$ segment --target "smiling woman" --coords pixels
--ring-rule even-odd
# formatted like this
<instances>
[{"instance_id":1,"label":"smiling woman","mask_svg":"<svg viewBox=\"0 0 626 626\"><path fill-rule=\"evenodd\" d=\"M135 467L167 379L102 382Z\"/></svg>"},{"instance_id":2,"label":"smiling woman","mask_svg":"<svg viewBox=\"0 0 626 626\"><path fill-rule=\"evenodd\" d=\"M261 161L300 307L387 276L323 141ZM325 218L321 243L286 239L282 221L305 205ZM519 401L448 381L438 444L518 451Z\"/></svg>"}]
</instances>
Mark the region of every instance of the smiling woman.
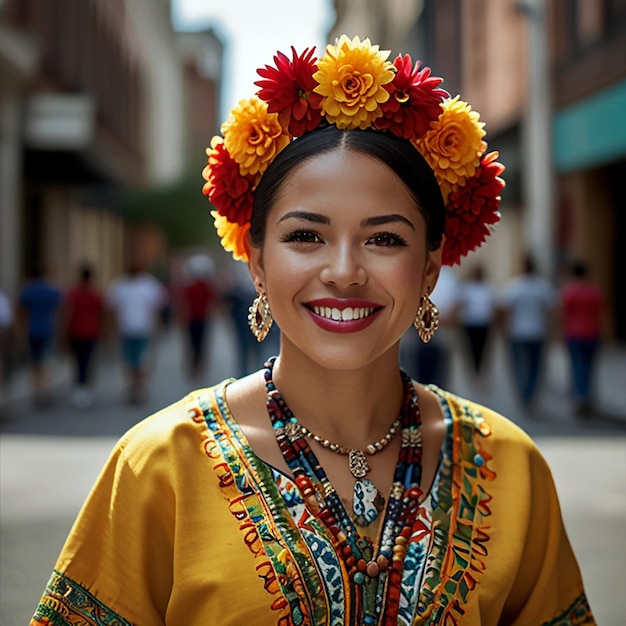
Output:
<instances>
[{"instance_id":1,"label":"smiling woman","mask_svg":"<svg viewBox=\"0 0 626 626\"><path fill-rule=\"evenodd\" d=\"M574 625L594 623L575 558L564 529L550 469L531 439L503 416L439 388L414 381L398 366L399 340L412 324L426 343L437 330L438 312L429 297L443 264L455 264L482 242L497 219L502 167L488 150L478 113L440 88L441 80L405 56L393 61L368 40L343 36L318 61L311 50L275 55L275 65L259 69L258 95L239 103L208 150L204 191L214 207L213 217L224 247L248 264L257 292L249 314L250 329L261 342L274 322L281 330L280 352L255 373L196 391L137 425L119 442L69 536L31 624L195 624L322 625L361 624Z\"/></svg>"}]
</instances>

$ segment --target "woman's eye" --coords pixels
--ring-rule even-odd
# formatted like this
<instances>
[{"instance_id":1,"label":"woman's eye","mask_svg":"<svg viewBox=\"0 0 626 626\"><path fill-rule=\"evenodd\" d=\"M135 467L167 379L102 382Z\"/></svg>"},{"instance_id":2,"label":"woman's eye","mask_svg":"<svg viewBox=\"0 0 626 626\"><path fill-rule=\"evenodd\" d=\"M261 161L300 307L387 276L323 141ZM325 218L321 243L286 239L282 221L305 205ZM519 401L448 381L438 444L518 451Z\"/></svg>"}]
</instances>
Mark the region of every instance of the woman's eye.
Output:
<instances>
[{"instance_id":1,"label":"woman's eye","mask_svg":"<svg viewBox=\"0 0 626 626\"><path fill-rule=\"evenodd\" d=\"M392 246L406 246L407 244L406 240L402 237L396 234L388 232L382 232L384 233L379 233L370 238L367 242L377 246L385 247Z\"/></svg>"},{"instance_id":2,"label":"woman's eye","mask_svg":"<svg viewBox=\"0 0 626 626\"><path fill-rule=\"evenodd\" d=\"M283 242L292 243L318 243L322 241L318 234L312 231L304 230L295 230L288 234L283 238Z\"/></svg>"}]
</instances>

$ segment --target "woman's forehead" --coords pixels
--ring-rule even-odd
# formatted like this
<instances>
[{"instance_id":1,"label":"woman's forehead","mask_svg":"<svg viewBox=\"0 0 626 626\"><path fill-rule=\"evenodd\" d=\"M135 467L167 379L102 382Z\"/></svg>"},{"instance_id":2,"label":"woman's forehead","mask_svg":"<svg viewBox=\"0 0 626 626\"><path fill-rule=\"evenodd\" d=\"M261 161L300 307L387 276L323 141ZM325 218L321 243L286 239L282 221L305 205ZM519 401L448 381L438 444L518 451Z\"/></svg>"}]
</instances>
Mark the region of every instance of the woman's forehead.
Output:
<instances>
[{"instance_id":1,"label":"woman's forehead","mask_svg":"<svg viewBox=\"0 0 626 626\"><path fill-rule=\"evenodd\" d=\"M392 212L420 216L415 200L406 186L394 172L380 160L366 154L352 150L338 149L311 158L294 169L287 178L273 208L279 214L296 211L314 213L330 217L347 214L349 210L351 216L360 219L359 215L387 214ZM280 219L280 215L275 215L276 219Z\"/></svg>"},{"instance_id":2,"label":"woman's forehead","mask_svg":"<svg viewBox=\"0 0 626 626\"><path fill-rule=\"evenodd\" d=\"M349 185L356 185L357 189L365 185L369 190L381 185L386 189L397 186L407 187L390 167L376 157L360 151L343 147L339 147L311 157L294 168L286 177L285 181L302 185L309 183L327 188L334 186L344 188Z\"/></svg>"}]
</instances>

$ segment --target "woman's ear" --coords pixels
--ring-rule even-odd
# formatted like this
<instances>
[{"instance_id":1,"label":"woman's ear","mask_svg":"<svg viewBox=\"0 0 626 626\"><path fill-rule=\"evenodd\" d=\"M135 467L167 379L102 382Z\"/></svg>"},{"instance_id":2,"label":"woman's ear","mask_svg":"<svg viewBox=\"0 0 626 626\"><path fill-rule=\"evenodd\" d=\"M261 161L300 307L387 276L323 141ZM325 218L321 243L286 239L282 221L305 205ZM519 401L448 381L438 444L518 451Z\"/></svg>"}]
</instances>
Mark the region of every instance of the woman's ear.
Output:
<instances>
[{"instance_id":1,"label":"woman's ear","mask_svg":"<svg viewBox=\"0 0 626 626\"><path fill-rule=\"evenodd\" d=\"M445 243L445 235L442 235L441 245L435 250L429 251L427 254L426 262L423 275L422 286L422 293L425 293L427 289L430 294L434 289L438 279L442 264L442 256Z\"/></svg>"},{"instance_id":2,"label":"woman's ear","mask_svg":"<svg viewBox=\"0 0 626 626\"><path fill-rule=\"evenodd\" d=\"M250 252L248 266L255 288L259 292L260 287L265 285L265 274L263 266L262 251L260 248L249 246Z\"/></svg>"}]
</instances>

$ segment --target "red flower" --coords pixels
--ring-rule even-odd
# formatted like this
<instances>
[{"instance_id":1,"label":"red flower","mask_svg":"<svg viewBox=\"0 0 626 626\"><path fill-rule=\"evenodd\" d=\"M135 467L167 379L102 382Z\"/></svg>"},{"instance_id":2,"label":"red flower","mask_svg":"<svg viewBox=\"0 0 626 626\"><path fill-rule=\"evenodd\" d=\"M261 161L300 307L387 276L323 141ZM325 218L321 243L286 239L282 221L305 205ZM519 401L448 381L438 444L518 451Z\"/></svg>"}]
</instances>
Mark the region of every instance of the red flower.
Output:
<instances>
[{"instance_id":1,"label":"red flower","mask_svg":"<svg viewBox=\"0 0 626 626\"><path fill-rule=\"evenodd\" d=\"M426 67L419 71L420 62L418 60L413 67L411 58L408 54L404 56L397 56L394 62L396 73L392 82L386 86L390 94L389 100L381 106L383 115L374 122L377 128L390 130L394 135L410 139L415 139L424 135L429 128L430 122L437 119L441 111L440 105L444 98L450 97L448 93L437 86L444 80L439 77L431 76L431 69Z\"/></svg>"},{"instance_id":2,"label":"red flower","mask_svg":"<svg viewBox=\"0 0 626 626\"><path fill-rule=\"evenodd\" d=\"M244 224L250 221L252 213L253 199L252 193L255 183L255 176L242 176L239 171L239 166L232 158L226 149L223 142L220 138L215 138L211 143L211 148L207 150L208 162L202 173L206 181L201 192L208 196L209 200L216 208L219 214L227 218L230 223Z\"/></svg>"},{"instance_id":3,"label":"red flower","mask_svg":"<svg viewBox=\"0 0 626 626\"><path fill-rule=\"evenodd\" d=\"M500 175L504 170L504 166L496 161L498 153L492 152L483 156L474 176L468 179L464 187L450 194L446 208L446 224L445 229L446 241L443 253L443 264L452 265L460 263L461 258L481 245L490 233L488 226L495 224L501 219L498 210L501 191L505 184Z\"/></svg>"},{"instance_id":4,"label":"red flower","mask_svg":"<svg viewBox=\"0 0 626 626\"><path fill-rule=\"evenodd\" d=\"M267 65L263 68L258 69L257 73L264 79L254 82L261 89L256 93L261 99L268 103L268 112L273 113L278 113L280 124L284 127L294 136L300 136L318 126L321 120L321 96L312 91L318 85L313 76L316 70L316 60L313 56L315 48L307 48L299 57L292 45L292 61L284 53L278 52L274 57L275 67Z\"/></svg>"}]
</instances>

